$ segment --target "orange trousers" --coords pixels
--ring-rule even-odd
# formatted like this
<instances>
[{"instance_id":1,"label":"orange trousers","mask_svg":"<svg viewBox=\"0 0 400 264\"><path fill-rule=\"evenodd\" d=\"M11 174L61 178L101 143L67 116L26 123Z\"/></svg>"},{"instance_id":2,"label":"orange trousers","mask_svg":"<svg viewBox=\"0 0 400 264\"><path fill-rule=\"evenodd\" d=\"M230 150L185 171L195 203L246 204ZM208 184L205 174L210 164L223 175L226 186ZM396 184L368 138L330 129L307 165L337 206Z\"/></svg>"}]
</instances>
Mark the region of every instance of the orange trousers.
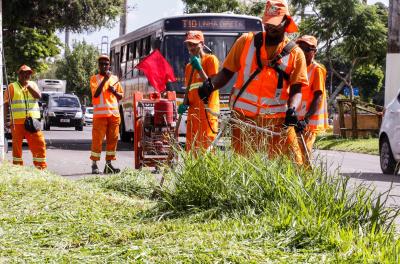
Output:
<instances>
[{"instance_id":1,"label":"orange trousers","mask_svg":"<svg viewBox=\"0 0 400 264\"><path fill-rule=\"evenodd\" d=\"M286 155L300 165L303 164L302 154L294 127L283 128L284 118L264 118L260 116L253 118L246 117L238 113L234 113L235 118L237 118L247 123L273 131L282 134L274 136L268 134L242 125L232 124L232 146L235 152L246 156L255 152L264 152L268 153L268 157L271 159L275 158L280 155Z\"/></svg>"},{"instance_id":2,"label":"orange trousers","mask_svg":"<svg viewBox=\"0 0 400 264\"><path fill-rule=\"evenodd\" d=\"M205 150L209 147L214 140L218 132L218 118L209 116L206 118L204 113L201 117L195 114L191 114L189 111L188 116L186 130L186 151L190 151Z\"/></svg>"},{"instance_id":3,"label":"orange trousers","mask_svg":"<svg viewBox=\"0 0 400 264\"><path fill-rule=\"evenodd\" d=\"M24 137L27 140L28 146L32 153L34 166L40 169L44 169L47 168L46 159L46 145L43 133L40 131L33 133L30 132L25 129L24 124L15 124L11 126L12 130L12 137L13 159L13 164L19 165L23 165L22 152L22 146Z\"/></svg>"},{"instance_id":4,"label":"orange trousers","mask_svg":"<svg viewBox=\"0 0 400 264\"><path fill-rule=\"evenodd\" d=\"M317 134L317 132L313 131L306 130L303 134L304 139L305 143L309 156L310 159L312 159L312 154L313 146L315 142ZM300 147L301 149L302 157L304 164L305 164L309 166L311 165L307 157L307 155L304 147L302 142L299 142ZM300 141L301 141L300 137L299 140Z\"/></svg>"},{"instance_id":5,"label":"orange trousers","mask_svg":"<svg viewBox=\"0 0 400 264\"><path fill-rule=\"evenodd\" d=\"M100 160L102 149L102 145L104 137L106 137L106 160L116 160L116 151L119 133L120 117L118 116L111 116L109 117L101 117L93 119L92 138L91 154L90 159L96 161Z\"/></svg>"}]
</instances>

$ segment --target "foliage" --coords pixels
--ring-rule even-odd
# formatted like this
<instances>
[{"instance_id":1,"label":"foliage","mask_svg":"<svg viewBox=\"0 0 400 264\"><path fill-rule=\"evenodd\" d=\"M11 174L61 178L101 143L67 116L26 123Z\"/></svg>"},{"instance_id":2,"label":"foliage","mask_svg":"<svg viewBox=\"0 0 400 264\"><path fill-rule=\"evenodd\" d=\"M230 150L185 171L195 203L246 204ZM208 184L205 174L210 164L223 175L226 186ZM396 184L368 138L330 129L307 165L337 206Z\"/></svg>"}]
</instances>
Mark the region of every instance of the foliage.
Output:
<instances>
[{"instance_id":1,"label":"foliage","mask_svg":"<svg viewBox=\"0 0 400 264\"><path fill-rule=\"evenodd\" d=\"M77 42L73 47L73 51L70 53L58 63L56 74L57 79L63 79L67 80L67 92L73 92L79 96L82 99L86 98L87 99L91 98L90 83L90 77L96 73L97 65L97 59L99 55L97 48L84 42Z\"/></svg>"},{"instance_id":2,"label":"foliage","mask_svg":"<svg viewBox=\"0 0 400 264\"><path fill-rule=\"evenodd\" d=\"M326 59L328 67L342 83L331 96L331 101L339 93L344 84L352 88L352 78L353 72L359 68L372 63L377 68L383 66L386 50L385 50L387 38L387 22L388 12L386 7L380 4L374 5L367 5L358 0L341 0L337 1L321 0L307 1L313 11L313 15L305 17L300 24L301 33L314 35L319 39L320 45L320 51ZM345 76L342 76L339 69L335 68L338 62L345 65ZM304 1L292 1L296 4L304 6Z\"/></svg>"},{"instance_id":3,"label":"foliage","mask_svg":"<svg viewBox=\"0 0 400 264\"><path fill-rule=\"evenodd\" d=\"M61 44L59 40L55 35L56 29L63 29L67 28L71 31L78 32L97 29L103 26L110 26L121 11L123 0L112 0L108 1L100 0L81 0L77 1L73 0L55 0L51 1L45 0L8 0L3 2L3 33L6 64L9 74L9 78L15 79L15 72L20 65L27 64L33 68L37 73L46 70L48 66L45 59L59 54Z\"/></svg>"},{"instance_id":4,"label":"foliage","mask_svg":"<svg viewBox=\"0 0 400 264\"><path fill-rule=\"evenodd\" d=\"M28 27L48 30L49 32L53 32L57 29L62 29L67 28L74 32L81 32L84 30L90 30L97 29L103 26L111 26L113 21L120 13L122 9L123 0L86 0L82 1L70 0L51 0L53 1L41 0L37 1L31 0L8 0L3 2L3 9L4 19L3 24L4 28L10 31L14 31L23 27Z\"/></svg>"},{"instance_id":5,"label":"foliage","mask_svg":"<svg viewBox=\"0 0 400 264\"><path fill-rule=\"evenodd\" d=\"M57 55L60 51L60 41L54 33L44 30L22 27L16 32L11 32L5 31L4 38L5 59L8 71L8 76L11 80L16 78L16 72L22 64L26 64L33 68L36 73L48 69L44 59Z\"/></svg>"},{"instance_id":6,"label":"foliage","mask_svg":"<svg viewBox=\"0 0 400 264\"><path fill-rule=\"evenodd\" d=\"M141 171L127 171L109 178L73 181L31 168L3 164L0 168L0 219L2 223L0 230L0 258L5 262L98 262L213 263L217 262L252 263L397 263L400 245L389 222L395 211L385 206L382 196L374 200L370 190L360 187L347 188L347 179L340 177L330 178L320 169L313 172L299 171L286 161L270 162L259 156L249 159L217 152L214 156L208 155L198 160L183 155L184 165L166 174L166 183L168 187L159 200L153 201L145 198L151 193L146 191L153 181L148 174ZM168 208L183 209L174 217L168 217L169 212L161 211L169 201L173 201ZM204 188L191 188L184 191L183 186ZM233 182L220 182L228 178ZM226 176L221 175L225 168Z\"/></svg>"},{"instance_id":7,"label":"foliage","mask_svg":"<svg viewBox=\"0 0 400 264\"><path fill-rule=\"evenodd\" d=\"M372 64L364 65L360 67L355 71L353 79L354 86L359 87L361 96L364 101L367 101L373 98L381 89L383 85L384 73L382 69Z\"/></svg>"},{"instance_id":8,"label":"foliage","mask_svg":"<svg viewBox=\"0 0 400 264\"><path fill-rule=\"evenodd\" d=\"M182 0L185 5L185 13L212 13L210 12L220 13L229 11L233 12L239 10L240 6L240 1L236 0L221 0L217 1L203 0Z\"/></svg>"}]
</instances>

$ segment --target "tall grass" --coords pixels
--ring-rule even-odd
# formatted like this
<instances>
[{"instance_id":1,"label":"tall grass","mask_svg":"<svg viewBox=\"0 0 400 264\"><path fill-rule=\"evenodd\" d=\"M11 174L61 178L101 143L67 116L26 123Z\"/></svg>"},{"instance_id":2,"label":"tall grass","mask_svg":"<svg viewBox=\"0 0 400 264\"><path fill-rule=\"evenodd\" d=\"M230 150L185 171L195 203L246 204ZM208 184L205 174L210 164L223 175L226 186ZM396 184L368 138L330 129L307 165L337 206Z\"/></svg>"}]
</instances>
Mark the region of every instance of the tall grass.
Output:
<instances>
[{"instance_id":1,"label":"tall grass","mask_svg":"<svg viewBox=\"0 0 400 264\"><path fill-rule=\"evenodd\" d=\"M288 249L317 249L340 251L344 249L349 250L358 243L368 243L372 247L374 242L383 244L394 243L392 249L397 251L400 247L395 239L393 220L399 215L399 209L385 206L388 193L382 194L376 194L373 189L362 185L350 187L348 178L336 176L330 176L322 166L311 170L303 170L284 158L271 161L260 154L254 154L250 159L228 152L217 151L211 154L200 155L195 158L189 154L182 154L182 162L178 168L172 169L165 175L167 184L164 188L162 193L163 201L160 206L160 210L179 215L183 212L189 213L193 212L212 211L215 218L228 216L247 217L262 219L268 227L272 240L277 239L280 245ZM374 250L370 246L369 250L349 253L352 258L356 255L373 254Z\"/></svg>"}]
</instances>

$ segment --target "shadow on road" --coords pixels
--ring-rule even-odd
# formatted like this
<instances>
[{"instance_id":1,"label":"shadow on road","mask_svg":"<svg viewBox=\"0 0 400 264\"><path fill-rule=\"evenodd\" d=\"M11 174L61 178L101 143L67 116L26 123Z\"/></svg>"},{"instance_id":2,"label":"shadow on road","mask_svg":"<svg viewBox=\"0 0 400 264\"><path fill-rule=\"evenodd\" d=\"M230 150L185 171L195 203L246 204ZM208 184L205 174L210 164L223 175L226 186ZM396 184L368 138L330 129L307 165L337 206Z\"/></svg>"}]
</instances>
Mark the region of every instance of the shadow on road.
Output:
<instances>
[{"instance_id":1,"label":"shadow on road","mask_svg":"<svg viewBox=\"0 0 400 264\"><path fill-rule=\"evenodd\" d=\"M49 149L58 149L69 150L86 151L90 151L91 147L91 139L81 139L77 140L69 139L46 139L46 148ZM117 151L133 151L133 143L130 143L118 142ZM28 145L25 141L23 144L23 149L28 149ZM13 143L9 142L9 146L10 152L12 149L12 144ZM103 144L103 150L105 150L105 141Z\"/></svg>"},{"instance_id":2,"label":"shadow on road","mask_svg":"<svg viewBox=\"0 0 400 264\"><path fill-rule=\"evenodd\" d=\"M400 183L400 175L390 175L379 173L371 173L366 172L362 173L340 173L340 175L345 176L356 179L371 181L391 182Z\"/></svg>"},{"instance_id":3,"label":"shadow on road","mask_svg":"<svg viewBox=\"0 0 400 264\"><path fill-rule=\"evenodd\" d=\"M64 139L46 139L47 148L50 149L58 149L71 150L75 150L90 151L91 145L91 139L82 139L78 140ZM117 150L120 151L133 151L133 143L130 143L118 142L118 145ZM105 151L105 141L103 144L103 148Z\"/></svg>"}]
</instances>

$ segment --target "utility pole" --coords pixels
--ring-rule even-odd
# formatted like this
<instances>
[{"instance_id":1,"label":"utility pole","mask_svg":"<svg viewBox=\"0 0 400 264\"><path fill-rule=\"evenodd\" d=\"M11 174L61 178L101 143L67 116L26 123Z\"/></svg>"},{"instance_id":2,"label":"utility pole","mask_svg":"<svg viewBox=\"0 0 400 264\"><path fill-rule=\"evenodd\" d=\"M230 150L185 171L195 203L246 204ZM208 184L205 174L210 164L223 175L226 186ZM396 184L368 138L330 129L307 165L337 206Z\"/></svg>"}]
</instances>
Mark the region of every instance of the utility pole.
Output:
<instances>
[{"instance_id":1,"label":"utility pole","mask_svg":"<svg viewBox=\"0 0 400 264\"><path fill-rule=\"evenodd\" d=\"M2 0L0 0L0 86L1 84L0 101L1 106L0 109L0 162L4 161L5 157L5 144L4 125L4 114L3 93L3 60L4 62L3 53L3 45L2 24Z\"/></svg>"},{"instance_id":2,"label":"utility pole","mask_svg":"<svg viewBox=\"0 0 400 264\"><path fill-rule=\"evenodd\" d=\"M127 0L124 0L123 13L121 16L120 21L120 25L119 36L125 35L126 34L127 24Z\"/></svg>"},{"instance_id":3,"label":"utility pole","mask_svg":"<svg viewBox=\"0 0 400 264\"><path fill-rule=\"evenodd\" d=\"M65 44L64 57L65 57L69 54L70 50L69 42L70 36L70 31L67 27L65 30Z\"/></svg>"},{"instance_id":4,"label":"utility pole","mask_svg":"<svg viewBox=\"0 0 400 264\"><path fill-rule=\"evenodd\" d=\"M399 90L400 76L398 70L400 67L400 0L390 0L389 8L388 29L388 45L386 61L385 88L385 106L390 103L392 99L396 97Z\"/></svg>"}]
</instances>

